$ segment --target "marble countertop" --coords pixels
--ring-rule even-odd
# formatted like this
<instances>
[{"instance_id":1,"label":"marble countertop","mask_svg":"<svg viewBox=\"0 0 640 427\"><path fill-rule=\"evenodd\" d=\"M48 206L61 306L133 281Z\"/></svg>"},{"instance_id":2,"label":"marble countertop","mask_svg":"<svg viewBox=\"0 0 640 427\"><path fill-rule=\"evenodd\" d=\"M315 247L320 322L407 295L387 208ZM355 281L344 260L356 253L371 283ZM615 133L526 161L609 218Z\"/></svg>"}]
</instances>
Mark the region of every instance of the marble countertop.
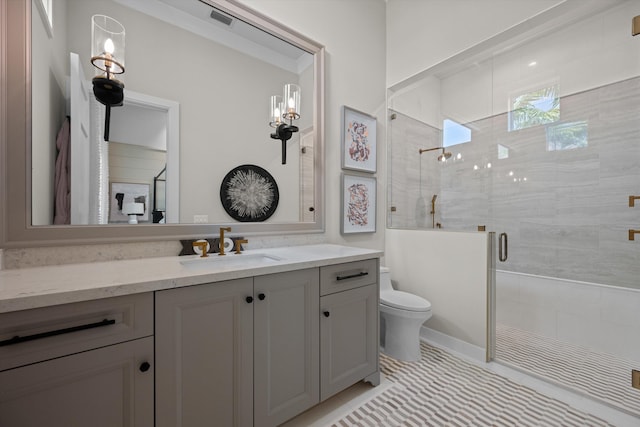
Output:
<instances>
[{"instance_id":1,"label":"marble countertop","mask_svg":"<svg viewBox=\"0 0 640 427\"><path fill-rule=\"evenodd\" d=\"M240 255L228 254L223 258L211 253L209 258L201 259L197 256L167 257L41 267L0 271L0 313L9 312L75 302L167 289L301 269L381 257L383 251L328 244L247 250Z\"/></svg>"}]
</instances>

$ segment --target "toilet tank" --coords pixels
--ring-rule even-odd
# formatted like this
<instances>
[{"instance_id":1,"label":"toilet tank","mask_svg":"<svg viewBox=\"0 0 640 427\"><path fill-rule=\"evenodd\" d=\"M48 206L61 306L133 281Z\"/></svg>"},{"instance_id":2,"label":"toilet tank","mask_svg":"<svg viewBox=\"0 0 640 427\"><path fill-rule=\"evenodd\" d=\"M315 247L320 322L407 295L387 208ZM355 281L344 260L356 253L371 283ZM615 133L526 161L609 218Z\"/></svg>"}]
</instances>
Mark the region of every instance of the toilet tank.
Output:
<instances>
[{"instance_id":1,"label":"toilet tank","mask_svg":"<svg viewBox=\"0 0 640 427\"><path fill-rule=\"evenodd\" d=\"M380 291L387 290L393 290L393 287L391 283L390 274L389 268L381 266L380 269Z\"/></svg>"}]
</instances>

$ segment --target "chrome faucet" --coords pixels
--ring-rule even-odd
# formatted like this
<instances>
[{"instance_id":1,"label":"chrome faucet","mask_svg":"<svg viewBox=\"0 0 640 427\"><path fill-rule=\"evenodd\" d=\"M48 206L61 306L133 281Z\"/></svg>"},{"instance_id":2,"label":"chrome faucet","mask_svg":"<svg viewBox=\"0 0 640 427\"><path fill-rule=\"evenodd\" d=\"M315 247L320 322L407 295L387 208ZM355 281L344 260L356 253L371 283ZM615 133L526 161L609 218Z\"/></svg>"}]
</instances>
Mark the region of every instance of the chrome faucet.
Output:
<instances>
[{"instance_id":1,"label":"chrome faucet","mask_svg":"<svg viewBox=\"0 0 640 427\"><path fill-rule=\"evenodd\" d=\"M224 243L224 231L231 232L231 227L220 227L219 232L219 251L218 255L221 256L227 255L225 254Z\"/></svg>"}]
</instances>

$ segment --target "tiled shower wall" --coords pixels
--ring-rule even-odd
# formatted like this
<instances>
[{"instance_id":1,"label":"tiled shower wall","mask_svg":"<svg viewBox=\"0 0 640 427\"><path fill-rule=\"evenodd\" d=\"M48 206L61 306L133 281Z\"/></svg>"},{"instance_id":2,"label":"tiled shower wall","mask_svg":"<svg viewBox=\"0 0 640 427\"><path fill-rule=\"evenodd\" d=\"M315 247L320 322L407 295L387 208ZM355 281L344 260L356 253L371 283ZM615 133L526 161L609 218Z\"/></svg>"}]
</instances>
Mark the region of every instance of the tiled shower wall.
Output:
<instances>
[{"instance_id":1,"label":"tiled shower wall","mask_svg":"<svg viewBox=\"0 0 640 427\"><path fill-rule=\"evenodd\" d=\"M640 242L628 240L628 229L640 228L640 207L628 207L629 196L640 192L640 78L634 78L560 98L560 122L586 121L588 128L588 146L581 148L548 152L545 124L516 131L508 131L508 114L501 114L464 124L472 130L471 141L447 148L454 155L444 164L437 161L438 152L418 154L418 148L438 147L441 143L441 131L399 113L390 121L391 169L390 204L396 210L389 212L388 225L393 228L431 228L431 198L437 194L435 220L445 230L476 230L478 225L486 225L488 230L508 233L509 259L497 267L502 270L588 282L636 288L640 288ZM508 158L498 159L498 145L508 149ZM421 189L427 208L419 210Z\"/></svg>"},{"instance_id":2,"label":"tiled shower wall","mask_svg":"<svg viewBox=\"0 0 640 427\"><path fill-rule=\"evenodd\" d=\"M640 342L637 338L640 325L640 290L588 284L573 281L501 271L496 274L497 293L497 306L496 319L498 323L541 336L591 349L597 352L615 355L619 358L640 363Z\"/></svg>"}]
</instances>

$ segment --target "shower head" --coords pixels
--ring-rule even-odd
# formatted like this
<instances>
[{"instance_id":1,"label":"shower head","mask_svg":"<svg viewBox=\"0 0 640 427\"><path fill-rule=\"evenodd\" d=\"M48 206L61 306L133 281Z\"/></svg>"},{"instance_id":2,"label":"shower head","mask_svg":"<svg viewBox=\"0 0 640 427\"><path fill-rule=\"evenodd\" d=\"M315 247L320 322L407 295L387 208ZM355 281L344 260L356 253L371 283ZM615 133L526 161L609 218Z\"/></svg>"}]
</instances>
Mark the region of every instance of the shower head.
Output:
<instances>
[{"instance_id":1,"label":"shower head","mask_svg":"<svg viewBox=\"0 0 640 427\"><path fill-rule=\"evenodd\" d=\"M442 162L447 160L448 159L452 156L452 153L450 152L444 152L444 148L443 151L443 155L442 153L439 157L438 155L438 161L442 161Z\"/></svg>"},{"instance_id":2,"label":"shower head","mask_svg":"<svg viewBox=\"0 0 640 427\"><path fill-rule=\"evenodd\" d=\"M432 198L432 204L434 204L437 198L437 194L434 194Z\"/></svg>"},{"instance_id":3,"label":"shower head","mask_svg":"<svg viewBox=\"0 0 640 427\"><path fill-rule=\"evenodd\" d=\"M419 150L419 154L421 154L425 152L437 150L442 150L442 154L438 157L438 161L444 161L448 159L453 155L449 152L445 152L445 148L443 147L432 147L434 148L420 149Z\"/></svg>"}]
</instances>

